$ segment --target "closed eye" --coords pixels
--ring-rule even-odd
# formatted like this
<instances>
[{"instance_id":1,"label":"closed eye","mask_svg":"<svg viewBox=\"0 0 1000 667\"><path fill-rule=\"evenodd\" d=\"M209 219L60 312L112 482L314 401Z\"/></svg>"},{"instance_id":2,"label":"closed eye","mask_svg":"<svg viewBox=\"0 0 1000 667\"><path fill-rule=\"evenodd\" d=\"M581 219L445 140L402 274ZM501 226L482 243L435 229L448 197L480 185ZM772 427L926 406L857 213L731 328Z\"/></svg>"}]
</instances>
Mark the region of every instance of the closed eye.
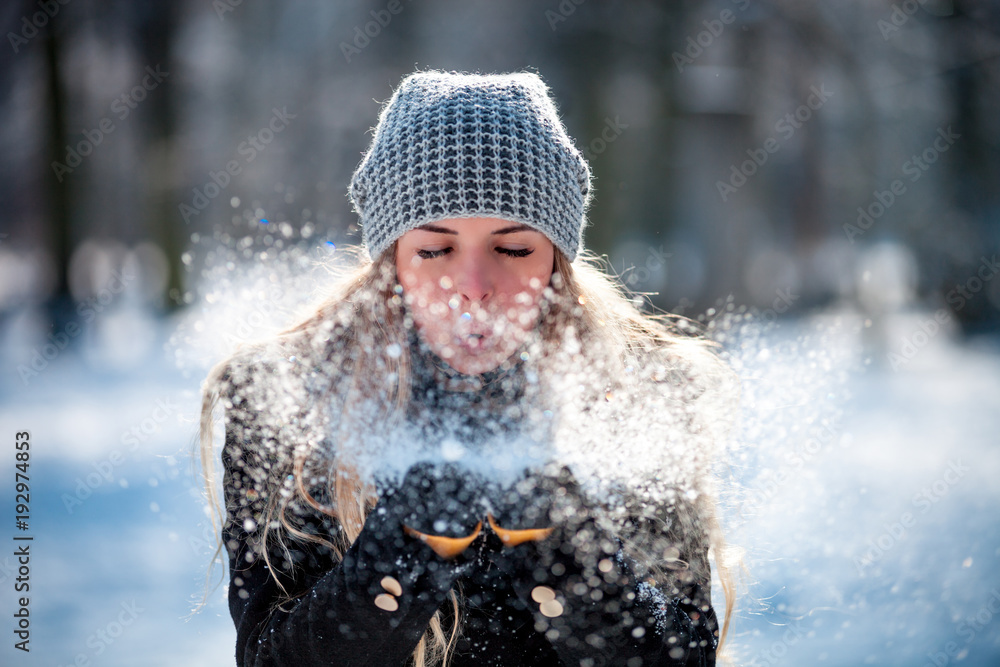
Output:
<instances>
[{"instance_id":1,"label":"closed eye","mask_svg":"<svg viewBox=\"0 0 1000 667\"><path fill-rule=\"evenodd\" d=\"M423 250L421 249L417 250L417 255L423 259L427 259L439 257L453 250L449 247L439 250Z\"/></svg>"},{"instance_id":2,"label":"closed eye","mask_svg":"<svg viewBox=\"0 0 1000 667\"><path fill-rule=\"evenodd\" d=\"M423 259L437 258L449 253L453 250L450 246L439 250L425 250L421 249L417 250L417 255ZM512 257L525 257L533 253L535 250L526 248L520 249L514 249L498 247L496 252Z\"/></svg>"},{"instance_id":3,"label":"closed eye","mask_svg":"<svg viewBox=\"0 0 1000 667\"><path fill-rule=\"evenodd\" d=\"M511 257L525 257L533 253L535 250L526 248L522 249L497 248L497 251L503 254L507 255Z\"/></svg>"}]
</instances>

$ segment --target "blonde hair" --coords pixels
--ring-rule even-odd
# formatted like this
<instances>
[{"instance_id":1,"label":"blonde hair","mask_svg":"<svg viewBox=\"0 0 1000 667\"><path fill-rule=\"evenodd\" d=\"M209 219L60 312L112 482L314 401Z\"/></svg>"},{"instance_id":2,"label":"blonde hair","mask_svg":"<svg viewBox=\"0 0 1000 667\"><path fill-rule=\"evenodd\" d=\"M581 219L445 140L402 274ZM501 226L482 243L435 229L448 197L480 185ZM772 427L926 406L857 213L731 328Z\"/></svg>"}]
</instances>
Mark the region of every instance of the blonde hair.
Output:
<instances>
[{"instance_id":1,"label":"blonde hair","mask_svg":"<svg viewBox=\"0 0 1000 667\"><path fill-rule=\"evenodd\" d=\"M216 536L227 519L216 489L213 413L221 397L227 410L235 409L230 395L243 372L238 361L278 347L282 354L270 358L282 362L289 356L309 365L332 349L340 349L345 367L336 379L350 378L345 387L330 379L325 395L342 401L337 436L343 438L360 429L360 421L399 423L410 397L410 360L405 339L401 291L395 278L395 243L373 262L358 248L345 249L358 259L311 315L264 343L241 345L233 355L212 367L204 384L200 430L200 455L204 482ZM612 351L623 367L628 354L660 354L685 376L718 387L726 386L733 376L689 320L666 314L645 315L621 284L601 269L601 260L585 251L571 263L556 249L552 279L539 324L540 338L558 347L562 330L571 325L581 337L601 344L581 346L586 350ZM262 478L264 507L257 525L263 528L255 543L280 587L267 546L274 543L291 563L285 537L324 545L340 559L361 532L367 516L378 501L373 486L361 477L350 459L324 460L313 442L291 447L290 456L277 456ZM717 653L722 654L731 618L735 593L729 568L721 556L725 548L711 493L706 486L687 514L671 524L670 539L701 543L703 537L716 555L716 568L727 600ZM452 590L449 595L454 616L451 628L445 629L440 612L436 612L413 654L414 666L447 665L459 634L462 606L460 591ZM290 510L300 501L338 521L341 529L328 536L302 530L290 517ZM649 565L647 581L662 581L677 573L659 566L657 547L639 538L624 541L630 554ZM693 576L703 580L711 578L707 560L692 562ZM387 373L395 380L388 387L373 380ZM321 502L310 489L319 486L328 502ZM223 547L220 539L211 562L217 561ZM377 414L369 414L372 403L383 409ZM396 355L385 352L397 344Z\"/></svg>"}]
</instances>

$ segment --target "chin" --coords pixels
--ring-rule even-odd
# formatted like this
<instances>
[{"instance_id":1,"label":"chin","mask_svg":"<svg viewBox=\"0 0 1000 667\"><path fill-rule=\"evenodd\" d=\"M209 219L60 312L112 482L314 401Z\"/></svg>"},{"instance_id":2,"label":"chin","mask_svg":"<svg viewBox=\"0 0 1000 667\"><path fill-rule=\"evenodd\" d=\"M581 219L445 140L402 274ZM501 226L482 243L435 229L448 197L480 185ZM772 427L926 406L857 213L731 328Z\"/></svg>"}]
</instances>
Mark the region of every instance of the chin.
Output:
<instances>
[{"instance_id":1,"label":"chin","mask_svg":"<svg viewBox=\"0 0 1000 667\"><path fill-rule=\"evenodd\" d=\"M493 370L500 366L503 361L496 353L485 353L478 355L472 355L461 352L459 352L446 361L452 368L461 373L467 375L479 375Z\"/></svg>"},{"instance_id":2,"label":"chin","mask_svg":"<svg viewBox=\"0 0 1000 667\"><path fill-rule=\"evenodd\" d=\"M429 343L432 352L447 363L454 370L465 375L478 375L495 370L515 352L517 346L512 346L513 340L492 340L486 343L482 349L470 349L452 340L446 342L432 339Z\"/></svg>"}]
</instances>

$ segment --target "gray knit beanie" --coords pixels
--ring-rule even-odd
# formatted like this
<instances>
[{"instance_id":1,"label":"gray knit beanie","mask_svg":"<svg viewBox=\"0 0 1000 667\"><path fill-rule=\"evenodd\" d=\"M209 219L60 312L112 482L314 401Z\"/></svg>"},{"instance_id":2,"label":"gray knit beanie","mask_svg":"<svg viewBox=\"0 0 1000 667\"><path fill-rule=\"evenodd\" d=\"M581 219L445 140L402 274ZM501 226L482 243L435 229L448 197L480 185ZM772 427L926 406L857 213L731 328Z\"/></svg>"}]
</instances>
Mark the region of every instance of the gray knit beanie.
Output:
<instances>
[{"instance_id":1,"label":"gray knit beanie","mask_svg":"<svg viewBox=\"0 0 1000 667\"><path fill-rule=\"evenodd\" d=\"M581 249L586 210L591 195L589 166L566 132L544 81L532 72L484 75L454 72L428 71L407 75L380 113L372 144L352 178L349 193L362 225L363 242L374 260L405 232L430 222L450 218L479 217L501 218L526 224L543 233L572 261Z\"/></svg>"}]
</instances>

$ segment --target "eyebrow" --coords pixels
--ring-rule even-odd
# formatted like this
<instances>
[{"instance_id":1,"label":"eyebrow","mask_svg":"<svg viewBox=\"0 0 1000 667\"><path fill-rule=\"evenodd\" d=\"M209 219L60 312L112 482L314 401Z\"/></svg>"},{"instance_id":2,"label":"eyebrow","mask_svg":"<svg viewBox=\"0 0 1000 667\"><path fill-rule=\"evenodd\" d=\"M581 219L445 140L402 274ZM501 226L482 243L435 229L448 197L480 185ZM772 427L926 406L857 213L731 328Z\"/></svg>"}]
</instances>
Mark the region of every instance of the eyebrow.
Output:
<instances>
[{"instance_id":1,"label":"eyebrow","mask_svg":"<svg viewBox=\"0 0 1000 667\"><path fill-rule=\"evenodd\" d=\"M523 224L519 224L512 226L506 227L493 231L491 235L507 234L522 231L537 231L529 225ZM427 224L417 228L421 230L438 233L457 235L457 231L431 224Z\"/></svg>"}]
</instances>

